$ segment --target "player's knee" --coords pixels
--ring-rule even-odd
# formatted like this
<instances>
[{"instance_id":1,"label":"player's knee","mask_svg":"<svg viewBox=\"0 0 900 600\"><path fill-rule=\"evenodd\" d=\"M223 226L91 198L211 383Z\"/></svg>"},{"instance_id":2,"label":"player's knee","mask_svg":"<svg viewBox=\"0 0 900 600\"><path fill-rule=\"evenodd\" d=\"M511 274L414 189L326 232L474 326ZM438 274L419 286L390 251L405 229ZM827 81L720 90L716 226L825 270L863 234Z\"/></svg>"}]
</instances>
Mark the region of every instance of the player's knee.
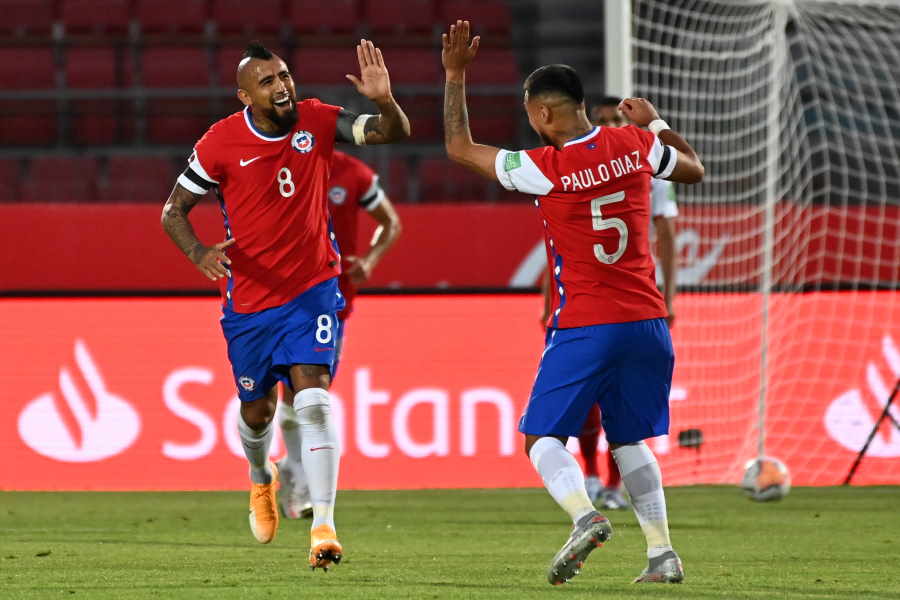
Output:
<instances>
[{"instance_id":1,"label":"player's knee","mask_svg":"<svg viewBox=\"0 0 900 600\"><path fill-rule=\"evenodd\" d=\"M320 426L326 424L330 415L330 406L327 403L323 404L311 404L300 408L297 412L300 425L315 425Z\"/></svg>"},{"instance_id":2,"label":"player's knee","mask_svg":"<svg viewBox=\"0 0 900 600\"><path fill-rule=\"evenodd\" d=\"M526 457L531 458L531 450L535 443L541 438L538 436L526 435L524 440L523 449Z\"/></svg>"},{"instance_id":3,"label":"player's knee","mask_svg":"<svg viewBox=\"0 0 900 600\"><path fill-rule=\"evenodd\" d=\"M254 430L264 429L273 419L275 415L276 403L273 398L268 395L249 402L243 402L241 405L241 415L245 423Z\"/></svg>"},{"instance_id":4,"label":"player's knee","mask_svg":"<svg viewBox=\"0 0 900 600\"><path fill-rule=\"evenodd\" d=\"M247 409L246 405L242 405L241 415L245 423L252 429L257 430L262 430L273 421L273 415L267 411L258 409Z\"/></svg>"},{"instance_id":5,"label":"player's knee","mask_svg":"<svg viewBox=\"0 0 900 600\"><path fill-rule=\"evenodd\" d=\"M296 395L294 401L294 408L297 415L297 419L301 425L312 425L321 426L327 424L331 412L330 407L330 397L325 389L312 388L303 390Z\"/></svg>"}]
</instances>

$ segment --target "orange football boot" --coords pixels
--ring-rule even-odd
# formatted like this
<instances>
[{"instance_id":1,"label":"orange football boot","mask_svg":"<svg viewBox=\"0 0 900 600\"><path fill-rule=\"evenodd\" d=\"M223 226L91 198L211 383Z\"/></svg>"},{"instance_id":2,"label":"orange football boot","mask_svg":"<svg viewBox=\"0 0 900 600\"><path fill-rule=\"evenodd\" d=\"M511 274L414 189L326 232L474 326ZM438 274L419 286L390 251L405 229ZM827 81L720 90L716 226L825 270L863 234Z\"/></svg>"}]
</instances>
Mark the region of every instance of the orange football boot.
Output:
<instances>
[{"instance_id":1,"label":"orange football boot","mask_svg":"<svg viewBox=\"0 0 900 600\"><path fill-rule=\"evenodd\" d=\"M311 529L311 543L309 557L310 568L313 570L320 568L327 572L330 566L339 564L342 559L342 547L337 538L335 530L331 527L323 524Z\"/></svg>"},{"instance_id":2,"label":"orange football boot","mask_svg":"<svg viewBox=\"0 0 900 600\"><path fill-rule=\"evenodd\" d=\"M271 484L252 484L250 493L249 520L251 531L258 542L266 544L274 540L279 524L279 517L276 496L279 474L276 465L270 462L272 477Z\"/></svg>"}]
</instances>

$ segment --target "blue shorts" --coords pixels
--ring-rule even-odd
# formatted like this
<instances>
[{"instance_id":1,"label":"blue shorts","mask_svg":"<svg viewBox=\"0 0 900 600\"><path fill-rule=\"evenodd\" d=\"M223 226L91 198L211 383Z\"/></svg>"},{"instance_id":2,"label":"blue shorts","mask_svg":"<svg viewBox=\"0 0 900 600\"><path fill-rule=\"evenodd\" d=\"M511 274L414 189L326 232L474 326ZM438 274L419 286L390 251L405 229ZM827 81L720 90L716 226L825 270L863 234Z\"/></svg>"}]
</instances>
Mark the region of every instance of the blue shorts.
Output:
<instances>
[{"instance_id":1,"label":"blue shorts","mask_svg":"<svg viewBox=\"0 0 900 600\"><path fill-rule=\"evenodd\" d=\"M237 313L226 307L221 323L239 396L242 401L252 401L266 395L279 380L290 386L289 370L292 365L303 364L324 365L333 370L336 344L339 336L339 322L336 314L344 308L344 299L338 288L338 279L334 277L316 285L286 304L253 313Z\"/></svg>"},{"instance_id":2,"label":"blue shorts","mask_svg":"<svg viewBox=\"0 0 900 600\"><path fill-rule=\"evenodd\" d=\"M520 420L519 429L524 434L547 436L578 436L592 405L599 402L602 415L602 425L608 441L622 445L668 433L669 421L668 401L674 364L674 353L667 325L663 318L640 321L549 330L546 345L528 404Z\"/></svg>"}]
</instances>

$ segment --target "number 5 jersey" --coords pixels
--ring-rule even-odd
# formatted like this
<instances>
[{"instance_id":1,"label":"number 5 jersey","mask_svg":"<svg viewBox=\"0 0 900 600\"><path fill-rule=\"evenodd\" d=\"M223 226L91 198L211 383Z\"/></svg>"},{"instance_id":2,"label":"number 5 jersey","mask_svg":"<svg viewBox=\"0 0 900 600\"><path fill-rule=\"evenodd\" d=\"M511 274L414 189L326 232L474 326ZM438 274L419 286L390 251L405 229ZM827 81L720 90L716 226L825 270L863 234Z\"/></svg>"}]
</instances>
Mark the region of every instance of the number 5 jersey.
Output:
<instances>
[{"instance_id":1,"label":"number 5 jersey","mask_svg":"<svg viewBox=\"0 0 900 600\"><path fill-rule=\"evenodd\" d=\"M667 315L664 299L655 283L655 267L650 251L650 177L666 178L671 174L677 161L676 149L662 144L656 135L633 126L619 128L595 127L585 135L568 142L559 150L551 146L514 152L501 150L495 160L496 176L505 188L539 196L535 201L541 214L552 285L552 308L547 325L553 328L567 328L659 318Z\"/></svg>"}]
</instances>

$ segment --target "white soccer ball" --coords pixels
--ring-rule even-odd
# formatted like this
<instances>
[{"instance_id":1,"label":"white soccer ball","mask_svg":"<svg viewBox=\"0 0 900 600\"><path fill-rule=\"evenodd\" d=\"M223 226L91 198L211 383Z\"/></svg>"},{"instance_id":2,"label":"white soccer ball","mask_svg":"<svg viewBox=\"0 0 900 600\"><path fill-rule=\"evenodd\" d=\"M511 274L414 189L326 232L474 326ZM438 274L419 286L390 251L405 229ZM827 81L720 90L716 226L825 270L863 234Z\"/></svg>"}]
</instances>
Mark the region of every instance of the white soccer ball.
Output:
<instances>
[{"instance_id":1,"label":"white soccer ball","mask_svg":"<svg viewBox=\"0 0 900 600\"><path fill-rule=\"evenodd\" d=\"M790 474L785 464L776 458L764 456L750 460L746 463L743 477L741 483L741 487L750 498L757 501L779 500L788 494L791 488Z\"/></svg>"}]
</instances>

